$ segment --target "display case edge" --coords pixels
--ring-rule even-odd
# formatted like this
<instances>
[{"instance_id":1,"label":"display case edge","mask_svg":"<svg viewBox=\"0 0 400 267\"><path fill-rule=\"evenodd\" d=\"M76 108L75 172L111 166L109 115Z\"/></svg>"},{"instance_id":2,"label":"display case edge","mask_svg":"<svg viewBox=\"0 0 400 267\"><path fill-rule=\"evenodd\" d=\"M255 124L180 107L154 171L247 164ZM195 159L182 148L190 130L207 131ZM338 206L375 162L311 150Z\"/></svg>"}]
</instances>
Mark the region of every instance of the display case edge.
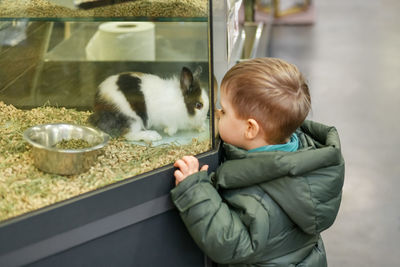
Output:
<instances>
[{"instance_id":1,"label":"display case edge","mask_svg":"<svg viewBox=\"0 0 400 267\"><path fill-rule=\"evenodd\" d=\"M174 209L169 193L174 185L173 174L175 169L171 164L146 174L143 174L89 193L81 195L63 202L0 223L0 240L8 240L0 243L0 266L19 266L29 264L52 256L96 239ZM209 164L209 171L215 171L221 159L220 141L217 148L203 153L196 156L202 164Z\"/></svg>"}]
</instances>

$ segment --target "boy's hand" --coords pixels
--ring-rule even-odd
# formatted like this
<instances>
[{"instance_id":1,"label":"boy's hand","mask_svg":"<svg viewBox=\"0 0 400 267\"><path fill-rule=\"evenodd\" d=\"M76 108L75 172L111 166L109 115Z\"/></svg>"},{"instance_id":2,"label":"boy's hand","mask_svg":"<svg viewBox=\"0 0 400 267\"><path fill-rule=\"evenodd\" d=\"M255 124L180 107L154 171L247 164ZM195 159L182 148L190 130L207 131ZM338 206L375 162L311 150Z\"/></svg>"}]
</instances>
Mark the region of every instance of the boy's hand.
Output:
<instances>
[{"instance_id":1,"label":"boy's hand","mask_svg":"<svg viewBox=\"0 0 400 267\"><path fill-rule=\"evenodd\" d=\"M199 171L199 163L198 159L193 156L184 156L183 158L178 160L174 163L174 167L176 167L179 169L174 172L175 180L175 184L177 185L190 175ZM208 169L208 165L205 165L201 167L200 171L207 171Z\"/></svg>"}]
</instances>

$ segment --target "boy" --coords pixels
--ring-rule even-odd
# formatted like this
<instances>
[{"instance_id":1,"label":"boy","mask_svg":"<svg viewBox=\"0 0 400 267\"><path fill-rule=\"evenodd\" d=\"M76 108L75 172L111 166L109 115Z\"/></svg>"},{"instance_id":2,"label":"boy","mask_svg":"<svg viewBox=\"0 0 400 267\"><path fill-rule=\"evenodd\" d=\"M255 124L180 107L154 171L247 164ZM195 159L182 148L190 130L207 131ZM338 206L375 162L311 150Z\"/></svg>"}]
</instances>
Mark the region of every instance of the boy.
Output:
<instances>
[{"instance_id":1,"label":"boy","mask_svg":"<svg viewBox=\"0 0 400 267\"><path fill-rule=\"evenodd\" d=\"M171 192L172 198L185 224L198 246L215 262L232 266L307 266L320 267L327 266L326 256L320 233L332 225L339 208L344 177L344 162L341 154L339 138L335 128L305 120L310 108L311 101L308 88L301 74L296 67L279 59L269 58L258 58L239 63L227 72L221 84L221 109L218 125L220 137L224 142L225 160L215 173L207 175L208 166L202 166L199 172L199 162L195 157L187 156L175 162L174 166L178 168L174 173L177 186Z\"/></svg>"}]
</instances>

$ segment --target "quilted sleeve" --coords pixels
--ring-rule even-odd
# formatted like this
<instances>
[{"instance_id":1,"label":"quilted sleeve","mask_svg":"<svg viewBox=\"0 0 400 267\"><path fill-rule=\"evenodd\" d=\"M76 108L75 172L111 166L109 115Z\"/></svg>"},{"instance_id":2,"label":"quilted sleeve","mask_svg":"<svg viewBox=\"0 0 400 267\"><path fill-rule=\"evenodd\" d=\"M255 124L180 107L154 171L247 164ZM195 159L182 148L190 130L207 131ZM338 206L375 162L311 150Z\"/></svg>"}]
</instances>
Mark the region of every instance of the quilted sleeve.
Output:
<instances>
[{"instance_id":1,"label":"quilted sleeve","mask_svg":"<svg viewBox=\"0 0 400 267\"><path fill-rule=\"evenodd\" d=\"M202 171L188 177L177 186L171 192L172 199L180 213L181 217L193 239L202 250L214 261L220 263L238 263L246 261L256 252L259 245L256 241L252 241L251 234L241 220L239 216L235 211L230 209L226 203L221 198L217 191L213 186L206 172Z\"/></svg>"}]
</instances>

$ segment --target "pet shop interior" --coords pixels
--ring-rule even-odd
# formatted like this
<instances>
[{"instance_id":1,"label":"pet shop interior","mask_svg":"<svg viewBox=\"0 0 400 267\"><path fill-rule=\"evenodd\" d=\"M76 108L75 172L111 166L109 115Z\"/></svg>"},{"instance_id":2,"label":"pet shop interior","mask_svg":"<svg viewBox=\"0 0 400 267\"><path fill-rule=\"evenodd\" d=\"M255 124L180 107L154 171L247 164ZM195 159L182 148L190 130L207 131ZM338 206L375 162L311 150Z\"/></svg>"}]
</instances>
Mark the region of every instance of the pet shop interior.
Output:
<instances>
[{"instance_id":1,"label":"pet shop interior","mask_svg":"<svg viewBox=\"0 0 400 267\"><path fill-rule=\"evenodd\" d=\"M191 239L168 195L174 184L172 162L185 155L194 155L214 171L221 161L221 152L214 110L218 105L218 87L225 72L237 62L256 57L278 57L297 65L308 81L312 98L312 110L308 118L337 128L341 137L342 151L346 164L346 175L341 207L335 224L323 234L329 267L353 266L400 266L397 244L400 239L400 194L396 191L400 186L399 148L400 58L400 2L396 0L374 1L280 0L0 0L0 266L216 266ZM194 108L196 114L202 112L198 123L193 123L193 115L181 96L187 80L199 85L201 94ZM119 82L125 77L136 82L129 86ZM104 121L91 120L103 116Z\"/></svg>"}]
</instances>

